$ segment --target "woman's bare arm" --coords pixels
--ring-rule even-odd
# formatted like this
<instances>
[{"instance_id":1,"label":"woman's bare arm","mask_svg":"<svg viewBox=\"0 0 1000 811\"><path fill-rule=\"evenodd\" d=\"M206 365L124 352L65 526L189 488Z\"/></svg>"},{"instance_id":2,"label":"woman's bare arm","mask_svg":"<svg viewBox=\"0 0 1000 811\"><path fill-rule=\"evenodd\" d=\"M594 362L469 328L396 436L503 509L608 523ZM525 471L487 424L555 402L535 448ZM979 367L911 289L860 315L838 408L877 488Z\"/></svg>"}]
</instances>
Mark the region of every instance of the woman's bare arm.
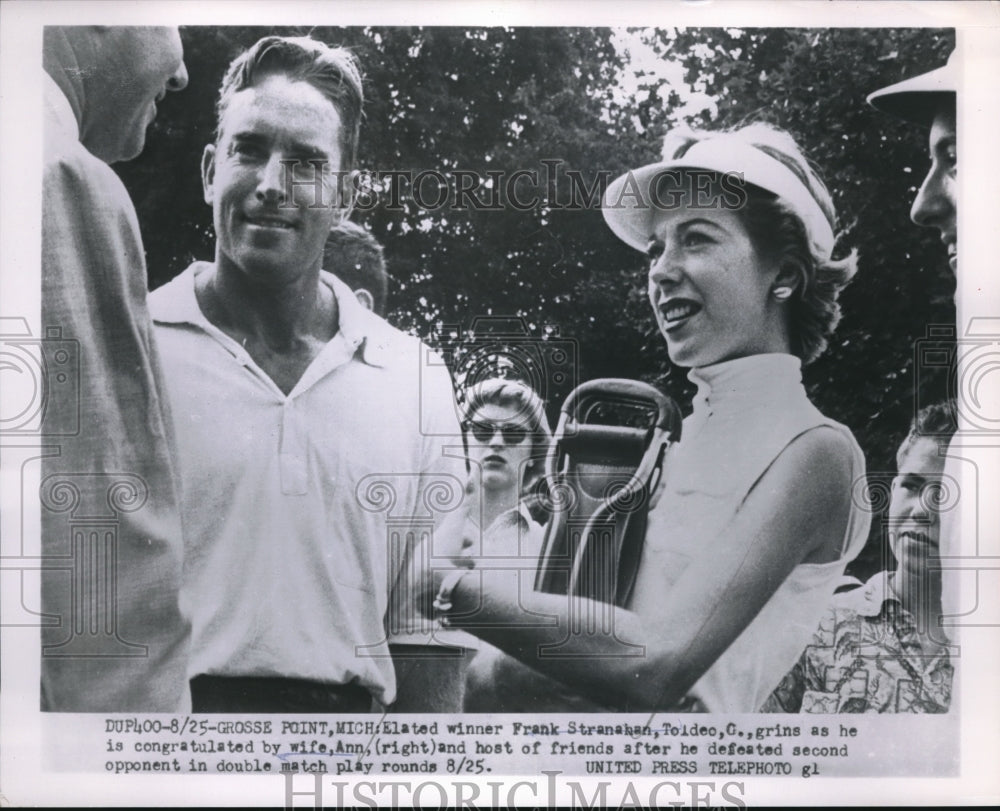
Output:
<instances>
[{"instance_id":1,"label":"woman's bare arm","mask_svg":"<svg viewBox=\"0 0 1000 811\"><path fill-rule=\"evenodd\" d=\"M667 708L684 694L743 631L796 565L806 560L833 560L839 555L850 511L851 477L851 447L833 428L821 427L805 432L786 448L756 484L733 521L724 530L726 553L714 554L710 550L695 560L666 594L657 616L645 616L580 599L513 589L513 579L495 572L469 573L453 592L454 625L463 626L462 615L473 616L476 624L492 623L495 627L469 628L478 636L545 673L605 703L637 709ZM588 611L599 618L610 614L615 633L570 633L570 599L576 616ZM522 627L527 612L555 617L556 625L546 627ZM560 643L560 658L538 658L538 648ZM643 647L644 656L622 656L621 641Z\"/></svg>"}]
</instances>

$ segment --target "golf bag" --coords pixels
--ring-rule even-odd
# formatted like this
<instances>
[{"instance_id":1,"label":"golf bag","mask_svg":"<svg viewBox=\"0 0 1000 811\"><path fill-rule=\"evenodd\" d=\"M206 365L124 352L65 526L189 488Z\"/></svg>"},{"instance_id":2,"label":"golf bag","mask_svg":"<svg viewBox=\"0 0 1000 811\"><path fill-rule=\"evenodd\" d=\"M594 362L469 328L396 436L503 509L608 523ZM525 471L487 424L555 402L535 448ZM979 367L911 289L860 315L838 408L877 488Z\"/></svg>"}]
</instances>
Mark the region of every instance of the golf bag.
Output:
<instances>
[{"instance_id":1,"label":"golf bag","mask_svg":"<svg viewBox=\"0 0 1000 811\"><path fill-rule=\"evenodd\" d=\"M645 536L650 497L660 480L666 450L680 438L681 414L675 402L650 385L635 380L607 378L590 381L579 386L566 398L546 461L546 481L552 503L552 517L547 527L535 583L536 591L575 595L618 606L626 606L635 580Z\"/></svg>"}]
</instances>

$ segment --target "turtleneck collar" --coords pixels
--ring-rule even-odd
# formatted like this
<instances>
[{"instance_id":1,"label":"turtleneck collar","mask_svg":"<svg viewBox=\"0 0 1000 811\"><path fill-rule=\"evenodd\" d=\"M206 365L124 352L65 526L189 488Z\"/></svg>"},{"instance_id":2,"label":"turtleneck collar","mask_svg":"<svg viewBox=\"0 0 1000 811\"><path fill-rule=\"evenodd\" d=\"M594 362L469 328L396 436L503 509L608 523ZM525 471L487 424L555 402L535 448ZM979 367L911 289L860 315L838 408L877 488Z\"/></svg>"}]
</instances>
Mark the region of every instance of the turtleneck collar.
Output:
<instances>
[{"instance_id":1,"label":"turtleneck collar","mask_svg":"<svg viewBox=\"0 0 1000 811\"><path fill-rule=\"evenodd\" d=\"M693 405L694 414L716 414L730 406L742 410L756 403L772 403L786 400L791 393L799 393L803 391L800 359L790 354L770 353L743 357L691 370L687 378L698 386Z\"/></svg>"}]
</instances>

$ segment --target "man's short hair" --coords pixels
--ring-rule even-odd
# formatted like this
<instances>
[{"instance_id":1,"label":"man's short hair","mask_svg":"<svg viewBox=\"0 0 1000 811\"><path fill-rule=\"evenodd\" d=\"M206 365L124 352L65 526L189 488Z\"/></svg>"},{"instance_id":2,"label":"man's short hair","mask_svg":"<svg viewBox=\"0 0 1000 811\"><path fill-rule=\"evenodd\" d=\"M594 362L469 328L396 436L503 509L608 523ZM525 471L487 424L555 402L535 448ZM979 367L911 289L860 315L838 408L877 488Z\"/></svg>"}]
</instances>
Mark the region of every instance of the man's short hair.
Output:
<instances>
[{"instance_id":1,"label":"man's short hair","mask_svg":"<svg viewBox=\"0 0 1000 811\"><path fill-rule=\"evenodd\" d=\"M919 410L912 421L908 435L901 444L897 452L897 466L901 466L906 455L917 441L924 438L934 440L942 453L946 450L957 428L957 418L956 405L953 399L926 406Z\"/></svg>"},{"instance_id":2,"label":"man's short hair","mask_svg":"<svg viewBox=\"0 0 1000 811\"><path fill-rule=\"evenodd\" d=\"M288 37L270 36L261 39L232 61L223 79L217 104L216 142L221 134L221 124L225 112L235 94L258 84L266 78L275 75L285 76L291 80L307 82L330 100L341 118L340 144L342 155L340 170L345 172L353 170L356 159L363 100L362 79L357 60L349 50L339 47L334 48L309 37Z\"/></svg>"},{"instance_id":3,"label":"man's short hair","mask_svg":"<svg viewBox=\"0 0 1000 811\"><path fill-rule=\"evenodd\" d=\"M323 264L324 269L334 274L353 290L361 288L368 290L373 297L373 311L380 316L384 315L388 289L388 275L382 246L366 229L350 221L345 221L331 230L325 245Z\"/></svg>"}]
</instances>

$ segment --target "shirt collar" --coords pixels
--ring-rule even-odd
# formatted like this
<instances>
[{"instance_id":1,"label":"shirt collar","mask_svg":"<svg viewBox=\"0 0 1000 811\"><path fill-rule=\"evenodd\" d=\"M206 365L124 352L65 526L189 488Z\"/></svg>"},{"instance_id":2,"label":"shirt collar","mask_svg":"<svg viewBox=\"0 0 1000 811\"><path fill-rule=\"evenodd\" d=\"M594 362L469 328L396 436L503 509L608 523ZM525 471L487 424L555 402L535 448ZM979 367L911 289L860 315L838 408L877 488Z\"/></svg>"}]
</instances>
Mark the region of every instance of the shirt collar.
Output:
<instances>
[{"instance_id":1,"label":"shirt collar","mask_svg":"<svg viewBox=\"0 0 1000 811\"><path fill-rule=\"evenodd\" d=\"M483 530L484 536L497 532L504 531L516 526L521 534L531 530L535 523L523 502L519 502L517 507L509 509L499 514L488 527ZM470 519L476 524L476 519L470 515Z\"/></svg>"},{"instance_id":2,"label":"shirt collar","mask_svg":"<svg viewBox=\"0 0 1000 811\"><path fill-rule=\"evenodd\" d=\"M524 502L519 500L517 507L508 510L498 516L494 521L494 525L498 522L503 521L512 522L520 522L523 528L529 528L534 525L534 521Z\"/></svg>"},{"instance_id":3,"label":"shirt collar","mask_svg":"<svg viewBox=\"0 0 1000 811\"><path fill-rule=\"evenodd\" d=\"M331 289L337 301L338 311L338 334L347 345L353 349L366 364L374 366L385 366L391 354L395 330L382 319L362 306L349 287L330 273L321 270L321 281ZM200 310L195 292L195 277L212 266L207 262L195 262L181 274L155 292L150 299L150 311L154 321L166 324L189 324L206 331L215 329Z\"/></svg>"},{"instance_id":4,"label":"shirt collar","mask_svg":"<svg viewBox=\"0 0 1000 811\"><path fill-rule=\"evenodd\" d=\"M54 79L48 73L43 71L43 95L47 108L55 118L61 128L76 141L80 139L79 124L68 99Z\"/></svg>"},{"instance_id":5,"label":"shirt collar","mask_svg":"<svg viewBox=\"0 0 1000 811\"><path fill-rule=\"evenodd\" d=\"M348 344L357 348L363 361L369 365L382 367L386 365L390 353L394 330L381 318L362 305L349 287L331 273L321 270L321 281L327 284L335 295L338 306L339 330L343 335Z\"/></svg>"},{"instance_id":6,"label":"shirt collar","mask_svg":"<svg viewBox=\"0 0 1000 811\"><path fill-rule=\"evenodd\" d=\"M878 616L883 610L885 603L891 601L899 603L888 582L890 571L881 571L869 578L861 587L838 596L842 602L862 616L871 617Z\"/></svg>"}]
</instances>

